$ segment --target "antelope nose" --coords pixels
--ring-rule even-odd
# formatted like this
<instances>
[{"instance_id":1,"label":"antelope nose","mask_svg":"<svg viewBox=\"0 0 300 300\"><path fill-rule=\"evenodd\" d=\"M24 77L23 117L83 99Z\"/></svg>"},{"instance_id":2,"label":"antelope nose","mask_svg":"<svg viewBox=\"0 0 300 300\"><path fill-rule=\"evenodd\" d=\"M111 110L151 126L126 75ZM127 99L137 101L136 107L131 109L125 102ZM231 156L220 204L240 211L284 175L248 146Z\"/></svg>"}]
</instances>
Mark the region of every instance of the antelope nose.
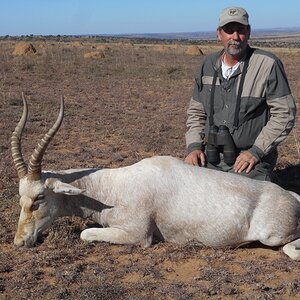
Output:
<instances>
[{"instance_id":1,"label":"antelope nose","mask_svg":"<svg viewBox=\"0 0 300 300\"><path fill-rule=\"evenodd\" d=\"M21 247L24 246L25 243L23 239L21 238L15 237L14 242L14 243L17 247Z\"/></svg>"}]
</instances>

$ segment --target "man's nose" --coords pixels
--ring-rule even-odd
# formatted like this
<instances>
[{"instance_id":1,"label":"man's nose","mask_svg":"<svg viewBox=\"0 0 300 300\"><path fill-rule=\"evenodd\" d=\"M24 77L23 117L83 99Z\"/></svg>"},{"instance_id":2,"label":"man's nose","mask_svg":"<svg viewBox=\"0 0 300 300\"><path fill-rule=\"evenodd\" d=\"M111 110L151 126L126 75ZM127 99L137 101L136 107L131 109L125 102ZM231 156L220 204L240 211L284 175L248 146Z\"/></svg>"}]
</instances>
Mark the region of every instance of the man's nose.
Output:
<instances>
[{"instance_id":1,"label":"man's nose","mask_svg":"<svg viewBox=\"0 0 300 300\"><path fill-rule=\"evenodd\" d=\"M237 30L234 30L232 34L231 35L232 39L236 40L239 39L239 35Z\"/></svg>"}]
</instances>

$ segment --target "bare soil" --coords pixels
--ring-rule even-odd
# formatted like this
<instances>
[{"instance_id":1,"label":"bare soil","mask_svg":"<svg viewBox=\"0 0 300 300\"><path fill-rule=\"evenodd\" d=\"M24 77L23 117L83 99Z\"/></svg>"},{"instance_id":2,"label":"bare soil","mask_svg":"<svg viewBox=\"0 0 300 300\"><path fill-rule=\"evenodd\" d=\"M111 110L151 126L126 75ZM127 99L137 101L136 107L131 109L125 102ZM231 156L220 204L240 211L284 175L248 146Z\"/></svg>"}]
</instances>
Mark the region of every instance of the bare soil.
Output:
<instances>
[{"instance_id":1,"label":"bare soil","mask_svg":"<svg viewBox=\"0 0 300 300\"><path fill-rule=\"evenodd\" d=\"M12 244L19 216L18 191L18 180L12 162L10 150L10 137L22 111L21 91L25 93L29 101L29 120L23 137L23 152L27 160L40 138L56 119L61 94L65 97L66 114L63 125L46 152L43 164L43 169L62 169L76 167L107 167L112 168L129 165L143 158L155 155L171 155L183 159L186 153L184 137L187 106L192 93L194 75L202 57L185 54L185 45L176 45L163 50L152 45L135 44L131 41L111 44L104 49L105 57L84 58L85 53L96 51L100 43L96 38L77 41L49 38L30 41L37 50L36 54L12 56L17 40L0 40L0 159L1 176L0 187L0 299L214 299L296 299L300 297L300 264L291 260L283 254L281 248L269 248L257 243L237 249L204 249L192 244L181 246L169 243L156 242L151 248L145 249L135 246L95 243L87 244L79 239L80 232L92 223L88 220L82 220L76 217L67 217L57 220L43 235L41 242L34 248L17 248ZM277 183L288 189L300 192L299 116L297 126L279 149L279 158L276 173ZM299 107L300 96L299 91L300 50L286 45L282 48L271 48L284 62L293 93ZM219 47L211 43L199 46L206 55Z\"/></svg>"}]
</instances>

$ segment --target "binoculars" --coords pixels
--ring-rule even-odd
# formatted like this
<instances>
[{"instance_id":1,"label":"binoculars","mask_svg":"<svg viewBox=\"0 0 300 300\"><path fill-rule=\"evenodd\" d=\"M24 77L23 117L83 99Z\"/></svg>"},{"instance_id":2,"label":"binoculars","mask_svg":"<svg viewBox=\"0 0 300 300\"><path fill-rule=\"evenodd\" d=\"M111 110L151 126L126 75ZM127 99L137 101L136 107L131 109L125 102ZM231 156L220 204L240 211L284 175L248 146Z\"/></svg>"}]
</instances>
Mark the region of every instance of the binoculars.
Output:
<instances>
[{"instance_id":1,"label":"binoculars","mask_svg":"<svg viewBox=\"0 0 300 300\"><path fill-rule=\"evenodd\" d=\"M211 125L209 131L207 144L206 151L207 161L213 164L217 164L220 163L220 153L223 153L223 158L225 163L229 165L233 165L235 161L236 157L236 148L234 142L227 126L223 125L219 126Z\"/></svg>"}]
</instances>

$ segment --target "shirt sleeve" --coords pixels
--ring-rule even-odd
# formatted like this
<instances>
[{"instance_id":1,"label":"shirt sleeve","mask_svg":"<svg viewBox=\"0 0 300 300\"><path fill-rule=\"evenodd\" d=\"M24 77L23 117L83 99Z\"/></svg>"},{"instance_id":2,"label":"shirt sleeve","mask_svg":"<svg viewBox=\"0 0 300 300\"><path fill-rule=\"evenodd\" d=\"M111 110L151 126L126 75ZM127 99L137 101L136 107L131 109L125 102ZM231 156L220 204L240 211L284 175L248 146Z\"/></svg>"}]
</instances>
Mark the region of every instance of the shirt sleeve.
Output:
<instances>
[{"instance_id":1,"label":"shirt sleeve","mask_svg":"<svg viewBox=\"0 0 300 300\"><path fill-rule=\"evenodd\" d=\"M269 120L258 136L252 148L249 151L259 159L265 156L275 148L286 138L292 129L295 123L296 107L294 99L291 93L286 74L283 66L280 60L276 59L271 69L271 71L267 81L266 92L266 101L269 108L270 116Z\"/></svg>"},{"instance_id":2,"label":"shirt sleeve","mask_svg":"<svg viewBox=\"0 0 300 300\"><path fill-rule=\"evenodd\" d=\"M187 150L188 154L194 150L204 150L204 132L207 115L206 115L203 104L201 103L200 94L202 90L203 85L202 84L202 79L203 73L204 63L202 63L199 68L197 74L195 78L195 82L193 91L193 95L190 101L189 106L187 112L187 123L186 121L187 131L185 135Z\"/></svg>"},{"instance_id":3,"label":"shirt sleeve","mask_svg":"<svg viewBox=\"0 0 300 300\"><path fill-rule=\"evenodd\" d=\"M203 105L201 102L197 101L192 98L190 101L189 107L187 111L187 119L186 126L187 124L186 141L187 149L188 153L192 152L194 150L204 150L204 133L206 117L206 113L205 113Z\"/></svg>"}]
</instances>

